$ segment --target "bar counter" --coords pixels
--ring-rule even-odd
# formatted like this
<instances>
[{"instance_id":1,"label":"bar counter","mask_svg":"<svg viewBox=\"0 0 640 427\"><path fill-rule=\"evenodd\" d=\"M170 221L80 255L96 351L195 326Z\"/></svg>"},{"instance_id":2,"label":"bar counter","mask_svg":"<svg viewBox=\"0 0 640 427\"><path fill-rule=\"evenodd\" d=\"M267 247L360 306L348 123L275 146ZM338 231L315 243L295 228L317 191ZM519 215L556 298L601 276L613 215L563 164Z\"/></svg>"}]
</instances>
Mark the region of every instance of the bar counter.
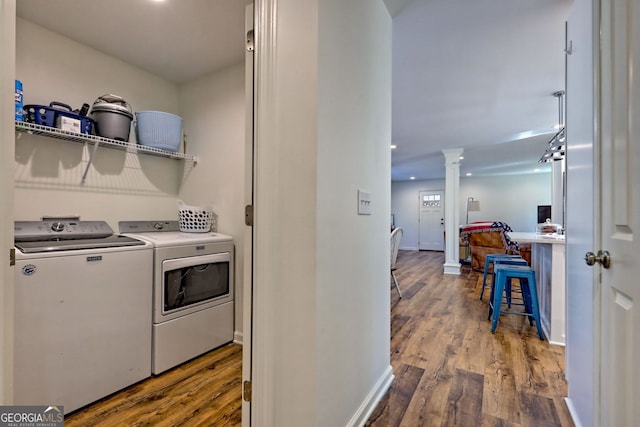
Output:
<instances>
[{"instance_id":1,"label":"bar counter","mask_svg":"<svg viewBox=\"0 0 640 427\"><path fill-rule=\"evenodd\" d=\"M529 242L532 246L532 258L531 263L536 273L536 277L542 327L545 334L551 344L565 345L566 337L566 296L565 273L565 236L554 234L540 234L528 232L508 232L509 238L521 244Z\"/></svg>"}]
</instances>

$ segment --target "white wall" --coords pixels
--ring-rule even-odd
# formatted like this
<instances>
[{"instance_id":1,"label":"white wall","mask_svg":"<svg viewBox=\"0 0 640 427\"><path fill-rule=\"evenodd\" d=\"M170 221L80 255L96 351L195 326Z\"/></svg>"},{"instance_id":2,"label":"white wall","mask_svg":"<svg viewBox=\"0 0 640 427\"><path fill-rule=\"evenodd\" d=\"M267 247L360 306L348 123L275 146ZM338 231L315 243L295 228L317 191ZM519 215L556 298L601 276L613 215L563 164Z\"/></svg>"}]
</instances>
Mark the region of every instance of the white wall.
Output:
<instances>
[{"instance_id":1,"label":"white wall","mask_svg":"<svg viewBox=\"0 0 640 427\"><path fill-rule=\"evenodd\" d=\"M256 60L259 72L257 83L257 184L254 289L255 301L254 366L254 423L261 426L333 426L360 425L391 378L389 349L390 337L389 231L388 227L390 182L391 20L382 1L360 0L270 0L258 3ZM357 216L357 189L370 191L373 201L372 216Z\"/></svg>"},{"instance_id":2,"label":"white wall","mask_svg":"<svg viewBox=\"0 0 640 427\"><path fill-rule=\"evenodd\" d=\"M390 179L391 109L391 20L382 1L361 0L348 2L323 0L318 2L319 11L318 158L317 185L317 341L317 403L316 426L347 426L354 413L389 371L390 319L389 251ZM357 189L369 191L372 198L372 216L357 216Z\"/></svg>"},{"instance_id":3,"label":"white wall","mask_svg":"<svg viewBox=\"0 0 640 427\"><path fill-rule=\"evenodd\" d=\"M244 240L243 235L245 228L244 219L245 141L245 123L244 64L238 64L181 86L180 91L181 110L185 118L184 125L187 132L187 144L189 152L198 154L199 164L191 173L180 191L180 198L186 203L192 205L211 205L217 217L217 231L234 237L236 249L236 261L235 328L237 341L242 339L242 299Z\"/></svg>"},{"instance_id":4,"label":"white wall","mask_svg":"<svg viewBox=\"0 0 640 427\"><path fill-rule=\"evenodd\" d=\"M550 173L541 173L491 177L460 177L460 218L462 223L466 221L466 200L471 197L480 202L480 211L469 212L469 222L480 221L499 221L506 222L514 231L535 232L537 222L537 206L551 204L551 194L552 186ZM418 195L420 191L429 190L444 190L444 180L427 180L423 181L393 181L391 189L391 212L395 217L395 225L403 228L404 233L401 245L401 249L411 249L416 250L418 246L418 226L419 212Z\"/></svg>"},{"instance_id":5,"label":"white wall","mask_svg":"<svg viewBox=\"0 0 640 427\"><path fill-rule=\"evenodd\" d=\"M164 158L131 154L121 151L103 148L99 149L87 176L86 184L81 184L81 178L88 159L89 149L80 144L21 134L16 143L14 180L15 184L15 216L17 220L37 220L43 215L79 215L86 220L107 220L115 231L119 220L177 218L176 200L183 177L183 162ZM106 93L114 93L124 97L135 110L153 109L179 114L179 91L177 86L139 69L22 19L18 19L16 45L16 78L24 82L24 104L48 104L52 101L60 101L77 108L85 102L91 104L98 97ZM136 142L132 126L130 142Z\"/></svg>"},{"instance_id":6,"label":"white wall","mask_svg":"<svg viewBox=\"0 0 640 427\"><path fill-rule=\"evenodd\" d=\"M596 402L598 398L607 398L598 396L597 383L598 344L595 340L594 330L597 326L597 295L599 291L599 269L587 266L584 260L584 253L598 248L593 228L599 207L590 184L595 183L594 158L597 148L594 139L594 106L596 102L594 95L594 66L597 62L594 31L594 10L598 2L583 1L573 3L568 22L568 38L573 41L573 53L567 57L567 210L566 227L567 293L566 374L568 385L568 404L576 426L588 427L599 424L597 419L599 406Z\"/></svg>"}]
</instances>

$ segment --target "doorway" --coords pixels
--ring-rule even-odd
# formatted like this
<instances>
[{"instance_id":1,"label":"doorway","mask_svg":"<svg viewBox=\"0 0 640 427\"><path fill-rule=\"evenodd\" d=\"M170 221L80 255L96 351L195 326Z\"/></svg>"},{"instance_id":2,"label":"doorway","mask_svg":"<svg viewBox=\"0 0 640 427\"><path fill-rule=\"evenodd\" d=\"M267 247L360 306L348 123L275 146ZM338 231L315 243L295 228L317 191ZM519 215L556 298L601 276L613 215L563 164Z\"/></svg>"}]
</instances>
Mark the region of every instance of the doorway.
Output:
<instances>
[{"instance_id":1,"label":"doorway","mask_svg":"<svg viewBox=\"0 0 640 427\"><path fill-rule=\"evenodd\" d=\"M74 191L63 182L60 191L39 190L61 201L54 206L62 207L62 197L58 198L58 194L71 199L81 199L86 201L78 204L83 214L93 217L104 214L113 226L120 219L138 218L144 215L156 215L167 218L175 212L175 192L188 190L183 185L190 172L207 173L206 179L189 177L189 186L195 182L202 182L202 189L194 188L188 189L190 196L197 202L224 201L216 211L220 218L225 218L225 232L241 237L244 233L243 217L237 213L242 213L241 191L230 185L211 185L211 183L240 183L243 163L241 144L244 133L243 128L242 83L243 71L239 58L236 64L224 69L219 79L213 81L203 78L193 82L189 96L199 102L184 102L185 107L183 111L191 120L191 125L184 128L189 130L189 150L198 154L199 167L195 169L189 164L184 166L178 161L156 157L142 157L138 168L138 157L125 151L113 150L104 150L101 143L99 153L102 169L94 173L92 168L90 178L97 180L104 174L104 187L111 189L101 193L104 199L127 199L121 202L87 203L85 197L90 191ZM72 105L79 98L94 99L99 87L103 87L105 92L111 88L121 88L116 92L126 96L130 93L135 93L141 99L136 106L143 109L145 105L169 110L177 106L178 102L173 102L178 95L178 87L161 79L150 78L146 73L140 77L143 72L118 61L122 68L102 67L110 70L96 83L93 78L81 79L64 79L74 90L65 91L65 96L70 96ZM2 38L2 89L4 94L14 83L14 68L21 73L15 77L24 78L27 69L32 70L28 77L38 72L37 67L29 68L24 60L21 68L16 68L15 46L16 30L15 25L8 26L16 20L16 2L6 1L0 7L3 25L0 34ZM22 215L22 219L26 219L23 212L37 212L23 208L28 203L41 203L41 198L20 197L19 190L14 197L13 173L4 176L0 193L4 195L2 207L4 226L0 235L5 242L12 246L14 210ZM13 274L10 267L3 267L0 271L2 278L2 292L10 297L5 304L4 324L9 325L5 330L4 341L12 341L10 326ZM3 141L11 141L16 136L13 127L13 115L3 113L2 126ZM40 79L31 78L30 96L48 100L49 92L39 91L35 84L48 90L55 85L48 85ZM14 144L3 144L3 165L11 165L2 169L13 172L15 166ZM233 20L229 16L226 20L237 24L228 26L240 32L240 37L229 37L240 42L240 54L242 50L242 22L235 13ZM149 177L149 182L154 182L153 189L144 194L137 192L143 186L138 184L147 180L136 179L139 177ZM54 151L55 144L34 143L43 156L49 158L48 151ZM27 26L24 19L22 28L32 31L29 40L37 39L37 35L43 30L32 25ZM237 265L241 266L242 240L237 238L238 250L236 254ZM5 345L2 353L9 362L3 363L4 367L10 362L11 348ZM223 14L206 13L200 12L199 16L207 18L205 24L211 25L210 17ZM233 6L233 10L244 9L244 2L225 2ZM240 341L244 338L247 342L251 338L237 329L236 339ZM190 2L175 8L181 10L187 10L189 5L206 5L202 3ZM216 104L211 102L210 91L215 91L220 89ZM70 150L77 154L87 147L80 145ZM188 114L193 111L206 116L203 120ZM208 175L213 172L222 174L226 181ZM115 181L128 185L121 191L116 186ZM237 320L242 312L240 304L236 305ZM222 190L229 189L228 195L218 194L218 187ZM137 90L140 86L139 81L145 82L145 91ZM91 50L92 54L105 60L97 50ZM5 392L8 400L10 396L10 387L6 385ZM72 171L66 162L61 171ZM3 384L10 384L9 375L5 375ZM52 180L51 176L54 172L47 168L47 178ZM35 53L29 52L29 61L36 57ZM100 64L100 60L91 60L86 63ZM22 201L14 209L14 200ZM130 167L129 160L133 160L136 167ZM163 57L171 56L164 52L161 52ZM59 181L67 175L61 173ZM216 50L212 48L206 52L212 53ZM75 162L80 156L72 156ZM236 294L239 302L242 295ZM130 171L135 171L136 176L131 175ZM214 120L221 125L214 126ZM58 69L66 72L66 67ZM132 90L128 90L129 86L135 86ZM203 138L197 134L207 134ZM124 169L118 167L126 163ZM30 187L27 192L35 191ZM25 42L25 38L20 38L21 42ZM117 62L109 60L109 64ZM78 168L83 165L79 161ZM243 283L238 278L238 284ZM91 74L88 70L85 75ZM236 273L242 272L239 268Z\"/></svg>"},{"instance_id":2,"label":"doorway","mask_svg":"<svg viewBox=\"0 0 640 427\"><path fill-rule=\"evenodd\" d=\"M444 191L439 190L437 191L419 191L419 242L418 246L419 250L444 251L444 246L445 242L444 235Z\"/></svg>"}]
</instances>

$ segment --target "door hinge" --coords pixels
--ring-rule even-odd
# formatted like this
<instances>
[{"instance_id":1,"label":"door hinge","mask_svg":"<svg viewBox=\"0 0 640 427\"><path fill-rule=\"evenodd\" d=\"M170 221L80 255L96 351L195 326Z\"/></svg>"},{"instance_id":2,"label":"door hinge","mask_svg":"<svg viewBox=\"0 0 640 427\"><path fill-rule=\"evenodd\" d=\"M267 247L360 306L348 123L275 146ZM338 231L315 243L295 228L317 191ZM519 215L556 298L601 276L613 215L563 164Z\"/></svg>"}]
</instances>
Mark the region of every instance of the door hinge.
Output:
<instances>
[{"instance_id":1,"label":"door hinge","mask_svg":"<svg viewBox=\"0 0 640 427\"><path fill-rule=\"evenodd\" d=\"M251 381L244 381L243 386L243 400L247 402L251 402L252 400L252 385Z\"/></svg>"},{"instance_id":2,"label":"door hinge","mask_svg":"<svg viewBox=\"0 0 640 427\"><path fill-rule=\"evenodd\" d=\"M248 52L252 52L255 50L254 37L254 30L249 30L246 35L246 49Z\"/></svg>"},{"instance_id":3,"label":"door hinge","mask_svg":"<svg viewBox=\"0 0 640 427\"><path fill-rule=\"evenodd\" d=\"M15 264L15 248L11 248L10 251L10 266L14 266Z\"/></svg>"},{"instance_id":4,"label":"door hinge","mask_svg":"<svg viewBox=\"0 0 640 427\"><path fill-rule=\"evenodd\" d=\"M253 205L246 205L245 210L245 224L248 226L253 226L254 224L254 212Z\"/></svg>"}]
</instances>

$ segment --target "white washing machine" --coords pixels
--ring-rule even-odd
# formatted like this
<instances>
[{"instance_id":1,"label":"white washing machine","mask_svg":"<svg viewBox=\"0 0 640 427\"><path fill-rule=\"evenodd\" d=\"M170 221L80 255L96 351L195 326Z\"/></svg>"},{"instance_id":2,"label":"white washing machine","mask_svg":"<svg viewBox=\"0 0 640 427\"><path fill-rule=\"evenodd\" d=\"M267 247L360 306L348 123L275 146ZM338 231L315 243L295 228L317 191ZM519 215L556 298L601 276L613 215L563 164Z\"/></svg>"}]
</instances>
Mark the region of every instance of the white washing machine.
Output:
<instances>
[{"instance_id":1,"label":"white washing machine","mask_svg":"<svg viewBox=\"0 0 640 427\"><path fill-rule=\"evenodd\" d=\"M153 259L152 245L140 240L115 234L105 221L27 221L14 223L16 255L14 319L15 323L14 368L14 405L62 405L68 413L150 376L151 368L152 263Z\"/></svg>"},{"instance_id":2,"label":"white washing machine","mask_svg":"<svg viewBox=\"0 0 640 427\"><path fill-rule=\"evenodd\" d=\"M178 221L121 221L118 230L125 235L150 242L154 248L153 279L152 374L158 374L233 340L234 331L234 243L230 236L212 232L192 233L180 232Z\"/></svg>"}]
</instances>

